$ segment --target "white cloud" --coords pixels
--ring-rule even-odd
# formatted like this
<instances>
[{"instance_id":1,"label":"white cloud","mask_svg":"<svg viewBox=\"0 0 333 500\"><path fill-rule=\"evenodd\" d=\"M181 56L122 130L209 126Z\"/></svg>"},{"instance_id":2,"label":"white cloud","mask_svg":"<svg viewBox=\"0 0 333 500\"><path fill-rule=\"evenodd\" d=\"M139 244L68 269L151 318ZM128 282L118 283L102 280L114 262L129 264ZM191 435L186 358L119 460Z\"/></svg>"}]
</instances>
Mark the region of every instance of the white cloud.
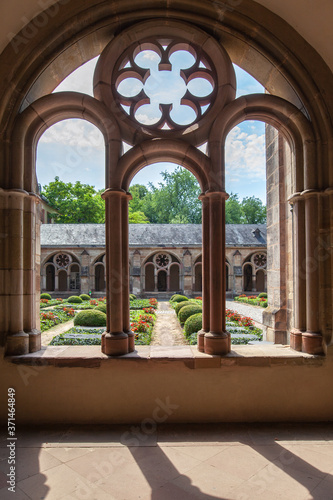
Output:
<instances>
[{"instance_id":1,"label":"white cloud","mask_svg":"<svg viewBox=\"0 0 333 500\"><path fill-rule=\"evenodd\" d=\"M265 180L266 176L265 139L264 135L251 134L241 131L240 127L235 127L228 135L226 143L226 175L229 176L231 181L242 180L246 177L250 181L254 181Z\"/></svg>"},{"instance_id":2,"label":"white cloud","mask_svg":"<svg viewBox=\"0 0 333 500\"><path fill-rule=\"evenodd\" d=\"M142 54L143 58L152 61L158 61L160 60L160 56L155 52L154 51L150 51L146 50L147 51L143 51Z\"/></svg>"},{"instance_id":3,"label":"white cloud","mask_svg":"<svg viewBox=\"0 0 333 500\"><path fill-rule=\"evenodd\" d=\"M42 136L39 143L61 144L80 148L96 149L100 150L104 149L104 140L100 131L93 125L83 120L75 119L71 119L69 120L65 120L57 123L48 129Z\"/></svg>"}]
</instances>

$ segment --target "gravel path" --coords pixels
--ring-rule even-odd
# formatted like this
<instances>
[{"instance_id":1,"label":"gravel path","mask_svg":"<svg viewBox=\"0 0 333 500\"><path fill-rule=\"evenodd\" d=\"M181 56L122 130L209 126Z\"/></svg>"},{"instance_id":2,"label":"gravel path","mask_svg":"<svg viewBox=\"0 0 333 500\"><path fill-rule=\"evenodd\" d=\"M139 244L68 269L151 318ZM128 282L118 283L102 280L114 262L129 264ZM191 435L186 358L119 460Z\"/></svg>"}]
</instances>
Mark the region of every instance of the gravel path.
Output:
<instances>
[{"instance_id":1,"label":"gravel path","mask_svg":"<svg viewBox=\"0 0 333 500\"><path fill-rule=\"evenodd\" d=\"M42 342L42 346L47 346L55 336L65 332L74 326L74 321L72 320L67 321L67 322L57 325L50 329L45 332L43 332L41 338Z\"/></svg>"},{"instance_id":2,"label":"gravel path","mask_svg":"<svg viewBox=\"0 0 333 500\"><path fill-rule=\"evenodd\" d=\"M169 302L160 301L158 302L157 317L156 322L154 327L154 331L152 340L151 345L167 346L180 345L188 345L183 334L177 318L175 312L170 305Z\"/></svg>"},{"instance_id":3,"label":"gravel path","mask_svg":"<svg viewBox=\"0 0 333 500\"><path fill-rule=\"evenodd\" d=\"M227 300L226 302L226 306L227 308L237 312L245 316L251 317L255 322L262 324L263 320L262 318L264 309L263 308L255 307L245 304Z\"/></svg>"}]
</instances>

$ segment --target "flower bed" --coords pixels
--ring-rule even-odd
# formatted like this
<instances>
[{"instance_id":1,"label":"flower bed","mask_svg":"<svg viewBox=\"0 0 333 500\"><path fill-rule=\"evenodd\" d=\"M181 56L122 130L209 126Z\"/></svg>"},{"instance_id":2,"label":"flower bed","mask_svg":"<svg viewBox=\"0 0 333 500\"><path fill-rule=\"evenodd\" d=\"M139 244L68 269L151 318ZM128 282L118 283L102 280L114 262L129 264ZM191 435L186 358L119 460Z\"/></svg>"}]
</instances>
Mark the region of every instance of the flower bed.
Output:
<instances>
[{"instance_id":1,"label":"flower bed","mask_svg":"<svg viewBox=\"0 0 333 500\"><path fill-rule=\"evenodd\" d=\"M130 309L133 310L141 310L144 308L152 308L156 309L157 307L157 299L152 299L154 298L150 299L141 299L131 300L130 303Z\"/></svg>"},{"instance_id":2,"label":"flower bed","mask_svg":"<svg viewBox=\"0 0 333 500\"><path fill-rule=\"evenodd\" d=\"M265 308L268 306L267 294L259 294L259 296L251 296L241 295L234 298L234 301L239 302L245 303L254 306L259 306ZM267 295L261 297L260 295Z\"/></svg>"},{"instance_id":3,"label":"flower bed","mask_svg":"<svg viewBox=\"0 0 333 500\"><path fill-rule=\"evenodd\" d=\"M226 329L231 335L231 343L235 345L246 344L252 341L261 341L263 337L261 329L255 327L253 320L249 317L243 316L237 312L227 309L226 312ZM197 332L201 330L202 326L202 314L199 313L191 315L185 322L183 332L190 345L197 345Z\"/></svg>"},{"instance_id":4,"label":"flower bed","mask_svg":"<svg viewBox=\"0 0 333 500\"><path fill-rule=\"evenodd\" d=\"M74 317L75 313L73 308L67 307L63 307L56 311L48 311L40 313L40 318L41 332L44 332L57 325L69 321Z\"/></svg>"},{"instance_id":5,"label":"flower bed","mask_svg":"<svg viewBox=\"0 0 333 500\"><path fill-rule=\"evenodd\" d=\"M130 310L131 329L135 335L135 345L149 345L151 342L153 328L156 318L155 314L149 314L142 310ZM152 310L155 311L155 309Z\"/></svg>"}]
</instances>

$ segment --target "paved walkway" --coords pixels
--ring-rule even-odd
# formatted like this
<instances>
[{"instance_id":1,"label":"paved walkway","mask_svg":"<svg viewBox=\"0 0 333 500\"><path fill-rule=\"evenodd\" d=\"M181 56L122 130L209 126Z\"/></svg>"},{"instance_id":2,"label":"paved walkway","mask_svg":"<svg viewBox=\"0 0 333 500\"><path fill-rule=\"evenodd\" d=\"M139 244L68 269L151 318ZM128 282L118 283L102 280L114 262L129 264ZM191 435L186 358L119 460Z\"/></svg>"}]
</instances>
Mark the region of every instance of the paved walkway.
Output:
<instances>
[{"instance_id":1,"label":"paved walkway","mask_svg":"<svg viewBox=\"0 0 333 500\"><path fill-rule=\"evenodd\" d=\"M55 336L65 332L74 326L74 320L70 320L66 322L58 325L42 333L42 346L47 346Z\"/></svg>"},{"instance_id":2,"label":"paved walkway","mask_svg":"<svg viewBox=\"0 0 333 500\"><path fill-rule=\"evenodd\" d=\"M157 317L156 322L154 328L153 338L151 344L152 345L166 346L183 345L187 344L186 340L183 334L177 318L175 312L167 301L158 301Z\"/></svg>"},{"instance_id":3,"label":"paved walkway","mask_svg":"<svg viewBox=\"0 0 333 500\"><path fill-rule=\"evenodd\" d=\"M227 300L226 305L227 309L230 309L239 313L244 316L250 317L251 318L256 322L262 324L263 320L263 313L264 309L259 307L256 307L242 303Z\"/></svg>"},{"instance_id":4,"label":"paved walkway","mask_svg":"<svg viewBox=\"0 0 333 500\"><path fill-rule=\"evenodd\" d=\"M9 451L6 431L0 436L0 499L5 500L29 500L33 499L62 500L241 500L333 500L333 433L331 424L238 424L209 424L159 425L148 429L142 424L122 426L111 425L97 426L56 426L46 429L39 425L25 430L20 426L16 449L16 492L12 493L7 490L8 459Z\"/></svg>"}]
</instances>

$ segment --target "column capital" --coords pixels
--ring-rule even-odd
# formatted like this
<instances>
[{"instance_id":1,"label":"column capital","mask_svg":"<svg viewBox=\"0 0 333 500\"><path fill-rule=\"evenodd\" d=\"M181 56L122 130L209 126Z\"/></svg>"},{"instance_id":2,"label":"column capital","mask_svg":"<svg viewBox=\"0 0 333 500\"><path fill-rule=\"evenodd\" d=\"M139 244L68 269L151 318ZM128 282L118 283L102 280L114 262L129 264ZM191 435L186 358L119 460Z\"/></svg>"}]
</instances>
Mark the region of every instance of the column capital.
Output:
<instances>
[{"instance_id":1,"label":"column capital","mask_svg":"<svg viewBox=\"0 0 333 500\"><path fill-rule=\"evenodd\" d=\"M292 205L297 202L302 200L302 193L300 192L295 192L287 199L288 203Z\"/></svg>"},{"instance_id":2,"label":"column capital","mask_svg":"<svg viewBox=\"0 0 333 500\"><path fill-rule=\"evenodd\" d=\"M8 189L4 188L0 188L0 195L8 197L11 196L16 196L29 197L30 193L22 189L18 189L12 188Z\"/></svg>"},{"instance_id":3,"label":"column capital","mask_svg":"<svg viewBox=\"0 0 333 500\"><path fill-rule=\"evenodd\" d=\"M318 196L322 193L320 190L314 189L307 189L301 193L301 196L306 199L311 197Z\"/></svg>"},{"instance_id":4,"label":"column capital","mask_svg":"<svg viewBox=\"0 0 333 500\"><path fill-rule=\"evenodd\" d=\"M112 188L107 188L101 195L102 198L105 199L111 196L116 196L121 197L128 196L129 193L128 193L122 189Z\"/></svg>"},{"instance_id":5,"label":"column capital","mask_svg":"<svg viewBox=\"0 0 333 500\"><path fill-rule=\"evenodd\" d=\"M226 200L229 198L229 194L224 191L213 191L209 190L205 192L205 196L208 198L218 198Z\"/></svg>"}]
</instances>

